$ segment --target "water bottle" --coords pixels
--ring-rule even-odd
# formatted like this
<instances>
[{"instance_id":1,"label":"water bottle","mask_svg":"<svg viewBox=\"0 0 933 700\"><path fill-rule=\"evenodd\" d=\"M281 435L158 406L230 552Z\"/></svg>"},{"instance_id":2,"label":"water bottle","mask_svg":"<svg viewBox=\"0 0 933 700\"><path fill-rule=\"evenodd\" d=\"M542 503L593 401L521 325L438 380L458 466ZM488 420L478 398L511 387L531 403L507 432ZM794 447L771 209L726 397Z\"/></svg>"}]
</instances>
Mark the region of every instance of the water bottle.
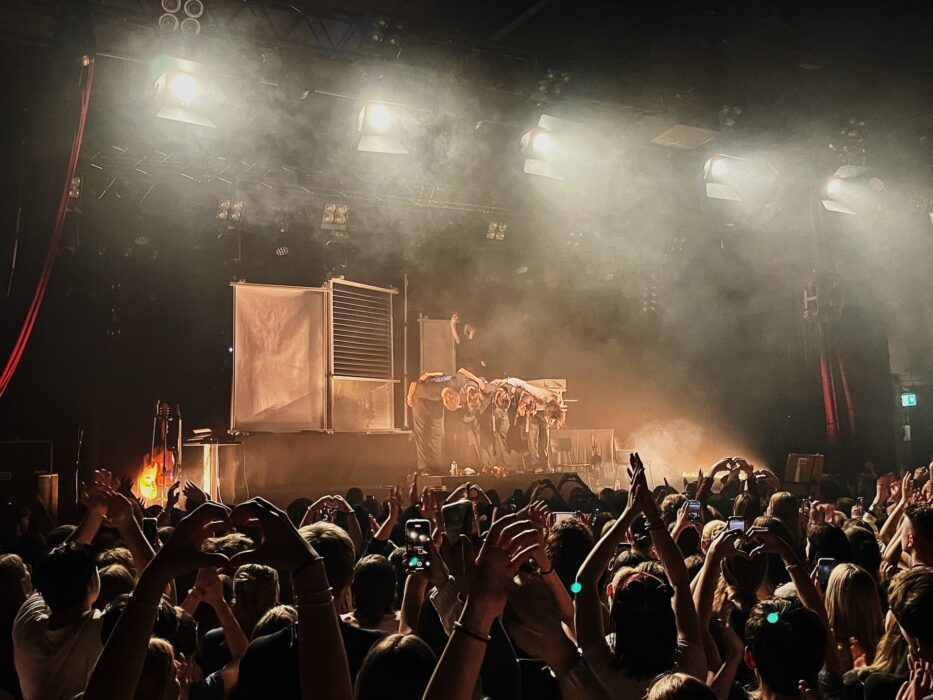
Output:
<instances>
[{"instance_id":1,"label":"water bottle","mask_svg":"<svg viewBox=\"0 0 933 700\"><path fill-rule=\"evenodd\" d=\"M459 475L458 470L458 465L456 460L451 461L450 470L450 476L457 476Z\"/></svg>"}]
</instances>

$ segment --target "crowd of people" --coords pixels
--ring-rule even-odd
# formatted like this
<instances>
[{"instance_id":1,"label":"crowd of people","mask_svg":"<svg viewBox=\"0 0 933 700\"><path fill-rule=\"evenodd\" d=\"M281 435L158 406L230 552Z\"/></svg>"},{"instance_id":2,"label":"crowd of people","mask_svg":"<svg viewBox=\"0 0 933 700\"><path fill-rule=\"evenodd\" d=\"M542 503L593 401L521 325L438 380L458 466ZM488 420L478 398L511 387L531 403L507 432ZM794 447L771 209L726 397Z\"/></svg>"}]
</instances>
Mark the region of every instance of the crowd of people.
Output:
<instances>
[{"instance_id":1,"label":"crowd of people","mask_svg":"<svg viewBox=\"0 0 933 700\"><path fill-rule=\"evenodd\" d=\"M468 482L450 493L412 483L377 496L352 487L346 494L296 500L284 510L259 497L232 507L211 501L195 485L173 486L164 505L144 507L129 486L102 470L82 489L83 515L78 523L43 531L27 508L7 506L3 520L0 580L4 633L0 656L0 697L33 700L316 699L320 700L526 698L692 700L812 698L920 700L933 694L933 487L928 468L903 475L864 473L851 485L827 476L814 497L799 498L741 458L725 458L680 491L665 484L650 490L640 458L632 454L627 488L587 495L581 482L568 491L542 480L506 497Z\"/></svg>"}]
</instances>

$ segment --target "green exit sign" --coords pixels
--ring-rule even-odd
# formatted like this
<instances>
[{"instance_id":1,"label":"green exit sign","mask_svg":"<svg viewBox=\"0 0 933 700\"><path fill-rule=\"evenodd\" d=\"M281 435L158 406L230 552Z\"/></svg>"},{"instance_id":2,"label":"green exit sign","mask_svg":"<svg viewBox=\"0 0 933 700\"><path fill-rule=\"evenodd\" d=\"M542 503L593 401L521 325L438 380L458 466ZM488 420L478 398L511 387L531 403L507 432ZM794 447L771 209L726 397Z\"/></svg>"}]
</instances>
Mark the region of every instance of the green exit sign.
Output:
<instances>
[{"instance_id":1,"label":"green exit sign","mask_svg":"<svg viewBox=\"0 0 933 700\"><path fill-rule=\"evenodd\" d=\"M915 393L910 392L906 392L901 394L901 403L902 407L913 407L917 405L917 397Z\"/></svg>"}]
</instances>

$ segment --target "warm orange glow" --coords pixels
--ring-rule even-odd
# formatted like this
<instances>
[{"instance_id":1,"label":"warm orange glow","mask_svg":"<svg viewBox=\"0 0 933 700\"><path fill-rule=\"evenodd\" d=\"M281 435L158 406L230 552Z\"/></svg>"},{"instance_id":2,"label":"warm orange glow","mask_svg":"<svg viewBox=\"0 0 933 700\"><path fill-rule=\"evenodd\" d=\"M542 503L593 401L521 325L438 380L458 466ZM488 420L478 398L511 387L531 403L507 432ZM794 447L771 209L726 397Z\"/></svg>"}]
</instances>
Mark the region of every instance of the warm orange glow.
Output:
<instances>
[{"instance_id":1,"label":"warm orange glow","mask_svg":"<svg viewBox=\"0 0 933 700\"><path fill-rule=\"evenodd\" d=\"M147 500L153 500L158 497L157 478L159 465L154 463L143 468L138 480L138 486L140 495Z\"/></svg>"}]
</instances>

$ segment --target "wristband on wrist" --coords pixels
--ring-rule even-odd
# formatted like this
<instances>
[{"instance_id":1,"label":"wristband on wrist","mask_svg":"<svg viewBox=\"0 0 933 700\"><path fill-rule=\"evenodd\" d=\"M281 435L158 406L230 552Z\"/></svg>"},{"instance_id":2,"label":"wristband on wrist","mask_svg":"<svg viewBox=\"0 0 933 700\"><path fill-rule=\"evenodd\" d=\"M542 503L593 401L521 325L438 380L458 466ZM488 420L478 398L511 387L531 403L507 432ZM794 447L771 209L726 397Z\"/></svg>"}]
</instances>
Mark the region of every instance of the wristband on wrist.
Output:
<instances>
[{"instance_id":1,"label":"wristband on wrist","mask_svg":"<svg viewBox=\"0 0 933 700\"><path fill-rule=\"evenodd\" d=\"M552 563L551 567L545 570L539 568L539 569L538 573L543 576L553 573L554 569L553 565Z\"/></svg>"},{"instance_id":2,"label":"wristband on wrist","mask_svg":"<svg viewBox=\"0 0 933 700\"><path fill-rule=\"evenodd\" d=\"M295 601L295 605L299 607L304 606L321 606L330 604L334 602L333 589L330 587L323 590L314 592L303 596L296 591L294 595Z\"/></svg>"},{"instance_id":3,"label":"wristband on wrist","mask_svg":"<svg viewBox=\"0 0 933 700\"><path fill-rule=\"evenodd\" d=\"M491 639L491 635L483 635L467 628L458 621L455 621L453 626L454 628L454 633L458 631L473 639L482 643L487 644Z\"/></svg>"}]
</instances>

